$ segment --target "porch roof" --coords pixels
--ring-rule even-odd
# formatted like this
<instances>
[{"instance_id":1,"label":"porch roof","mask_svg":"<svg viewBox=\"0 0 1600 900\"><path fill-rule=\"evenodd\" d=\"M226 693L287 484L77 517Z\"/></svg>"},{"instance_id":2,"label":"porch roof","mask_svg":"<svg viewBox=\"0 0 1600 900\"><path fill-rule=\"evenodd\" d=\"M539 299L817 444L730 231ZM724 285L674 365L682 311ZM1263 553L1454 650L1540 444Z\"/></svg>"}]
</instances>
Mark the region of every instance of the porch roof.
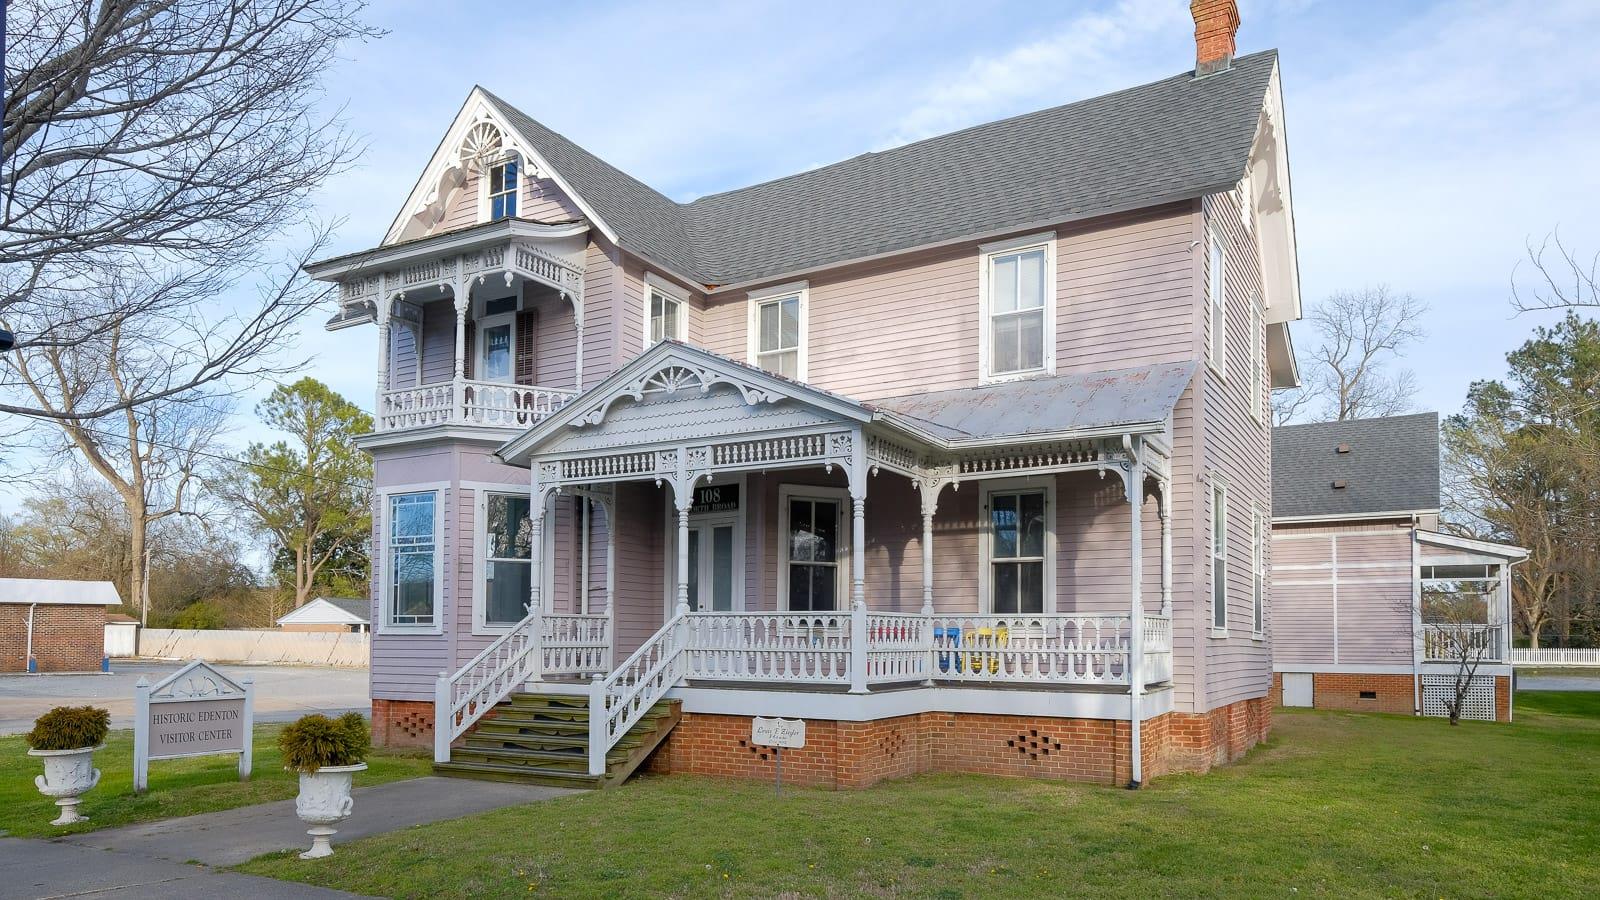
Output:
<instances>
[{"instance_id":1,"label":"porch roof","mask_svg":"<svg viewBox=\"0 0 1600 900\"><path fill-rule=\"evenodd\" d=\"M741 391L747 408L791 401L834 423L856 427L872 425L934 451L1104 437L1124 433L1148 434L1165 432L1173 408L1193 377L1197 365L1193 361L1035 379L864 402L767 372L726 356L675 341L661 342L549 417L503 445L496 454L508 464L527 466L532 456L556 443L561 435L602 425L613 405L688 388L707 394L718 384Z\"/></svg>"},{"instance_id":2,"label":"porch roof","mask_svg":"<svg viewBox=\"0 0 1600 900\"><path fill-rule=\"evenodd\" d=\"M1518 546L1418 529L1415 536L1420 543L1477 554L1490 556L1515 562L1526 558L1530 554L1527 549Z\"/></svg>"}]
</instances>

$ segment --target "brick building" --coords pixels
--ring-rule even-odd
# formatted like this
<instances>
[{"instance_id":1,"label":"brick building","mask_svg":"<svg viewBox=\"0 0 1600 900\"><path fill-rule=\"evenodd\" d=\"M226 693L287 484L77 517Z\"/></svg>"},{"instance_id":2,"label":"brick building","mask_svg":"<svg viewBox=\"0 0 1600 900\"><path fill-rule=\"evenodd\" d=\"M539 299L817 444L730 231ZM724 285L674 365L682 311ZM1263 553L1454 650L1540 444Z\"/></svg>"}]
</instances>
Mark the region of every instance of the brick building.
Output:
<instances>
[{"instance_id":1,"label":"brick building","mask_svg":"<svg viewBox=\"0 0 1600 900\"><path fill-rule=\"evenodd\" d=\"M0 578L0 672L77 672L102 670L104 659L106 608L121 605L120 596L112 582L8 578Z\"/></svg>"}]
</instances>

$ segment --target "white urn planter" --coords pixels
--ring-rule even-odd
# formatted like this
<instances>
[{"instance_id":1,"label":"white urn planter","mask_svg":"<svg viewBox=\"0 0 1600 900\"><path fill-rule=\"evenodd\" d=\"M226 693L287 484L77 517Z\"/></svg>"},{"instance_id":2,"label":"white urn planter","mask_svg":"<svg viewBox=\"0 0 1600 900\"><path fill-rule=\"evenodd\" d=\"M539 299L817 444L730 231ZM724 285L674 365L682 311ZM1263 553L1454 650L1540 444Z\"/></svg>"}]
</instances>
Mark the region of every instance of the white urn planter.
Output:
<instances>
[{"instance_id":1,"label":"white urn planter","mask_svg":"<svg viewBox=\"0 0 1600 900\"><path fill-rule=\"evenodd\" d=\"M367 766L365 762L352 765L323 767L315 772L299 772L299 793L296 800L296 813L302 821L312 826L307 832L313 839L312 847L299 855L302 860L332 856L330 837L337 832L331 826L346 819L354 809L351 790L354 773L365 770Z\"/></svg>"},{"instance_id":2,"label":"white urn planter","mask_svg":"<svg viewBox=\"0 0 1600 900\"><path fill-rule=\"evenodd\" d=\"M67 825L88 821L76 811L82 795L97 785L101 777L101 771L93 767L93 754L104 746L59 750L29 750L28 755L42 758L45 774L35 777L35 784L43 795L53 798L60 809L60 815L50 824Z\"/></svg>"}]
</instances>

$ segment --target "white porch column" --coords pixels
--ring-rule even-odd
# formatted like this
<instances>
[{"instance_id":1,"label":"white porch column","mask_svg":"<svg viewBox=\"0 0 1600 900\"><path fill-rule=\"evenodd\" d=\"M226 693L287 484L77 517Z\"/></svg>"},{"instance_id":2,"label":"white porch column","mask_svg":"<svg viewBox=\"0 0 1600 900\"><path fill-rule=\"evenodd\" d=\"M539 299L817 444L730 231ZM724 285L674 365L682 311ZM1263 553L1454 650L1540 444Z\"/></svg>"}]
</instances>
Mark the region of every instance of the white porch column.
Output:
<instances>
[{"instance_id":1,"label":"white porch column","mask_svg":"<svg viewBox=\"0 0 1600 900\"><path fill-rule=\"evenodd\" d=\"M1164 480L1161 484L1161 491L1157 509L1160 520L1161 536L1161 615L1171 619L1172 615L1172 529L1170 503L1170 480Z\"/></svg>"},{"instance_id":2,"label":"white porch column","mask_svg":"<svg viewBox=\"0 0 1600 900\"><path fill-rule=\"evenodd\" d=\"M922 527L921 547L922 553L922 595L921 614L924 618L924 647L926 654L927 677L923 683L930 686L934 684L933 673L937 671L932 617L935 613L933 598L933 519L936 512L939 494L944 484L924 477L919 483L921 501Z\"/></svg>"},{"instance_id":3,"label":"white porch column","mask_svg":"<svg viewBox=\"0 0 1600 900\"><path fill-rule=\"evenodd\" d=\"M455 317L453 379L453 411L452 420L458 417L466 419L465 374L465 362L467 350L465 342L465 328L470 307L470 280L461 277L461 265L459 257L456 263L456 275L453 282L453 304Z\"/></svg>"},{"instance_id":4,"label":"white porch column","mask_svg":"<svg viewBox=\"0 0 1600 900\"><path fill-rule=\"evenodd\" d=\"M580 497L583 525L580 538L581 572L581 584L580 593L582 614L586 615L590 613L590 564L592 520L594 505L586 494Z\"/></svg>"},{"instance_id":5,"label":"white porch column","mask_svg":"<svg viewBox=\"0 0 1600 900\"><path fill-rule=\"evenodd\" d=\"M378 419L377 428L382 429L383 397L388 388L391 350L390 324L390 300L386 290L386 277L380 274L379 279L379 294L375 307L375 315L378 331L379 359L374 410Z\"/></svg>"},{"instance_id":6,"label":"white porch column","mask_svg":"<svg viewBox=\"0 0 1600 900\"><path fill-rule=\"evenodd\" d=\"M676 603L681 608L688 605L688 574L689 558L688 541L690 509L693 503L693 490L692 483L674 482L674 500L677 517Z\"/></svg>"},{"instance_id":7,"label":"white porch column","mask_svg":"<svg viewBox=\"0 0 1600 900\"><path fill-rule=\"evenodd\" d=\"M616 502L614 493L611 500L602 504L606 519L607 534L605 585L605 614L607 618L607 630L608 640L606 654L606 667L609 672L615 668L614 656L616 635L615 573L616 565L616 537L615 514Z\"/></svg>"},{"instance_id":8,"label":"white porch column","mask_svg":"<svg viewBox=\"0 0 1600 900\"><path fill-rule=\"evenodd\" d=\"M529 638L535 663L529 681L542 681L543 657L542 649L543 637L542 606L543 555L544 547L543 531L546 514L546 503L548 496L535 487L530 505L530 599L528 609L531 617Z\"/></svg>"},{"instance_id":9,"label":"white porch column","mask_svg":"<svg viewBox=\"0 0 1600 900\"><path fill-rule=\"evenodd\" d=\"M1127 496L1130 506L1130 625L1129 658L1126 669L1130 694L1130 763L1131 785L1138 786L1142 781L1142 718L1144 618L1142 594L1142 507L1144 470L1129 438L1125 437L1124 444L1134 461L1127 474Z\"/></svg>"}]
</instances>

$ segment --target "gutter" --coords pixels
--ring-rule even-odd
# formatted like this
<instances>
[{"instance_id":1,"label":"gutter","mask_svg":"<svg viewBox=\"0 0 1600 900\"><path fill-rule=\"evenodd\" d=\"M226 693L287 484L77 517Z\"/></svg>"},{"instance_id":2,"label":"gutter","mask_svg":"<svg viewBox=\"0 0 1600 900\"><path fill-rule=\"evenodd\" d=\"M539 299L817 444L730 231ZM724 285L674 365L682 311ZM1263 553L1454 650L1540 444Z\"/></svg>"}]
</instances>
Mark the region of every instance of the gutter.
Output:
<instances>
[{"instance_id":1,"label":"gutter","mask_svg":"<svg viewBox=\"0 0 1600 900\"><path fill-rule=\"evenodd\" d=\"M38 674L37 665L33 653L33 643L35 610L38 603L34 602L29 604L26 635L25 670L28 674Z\"/></svg>"}]
</instances>

